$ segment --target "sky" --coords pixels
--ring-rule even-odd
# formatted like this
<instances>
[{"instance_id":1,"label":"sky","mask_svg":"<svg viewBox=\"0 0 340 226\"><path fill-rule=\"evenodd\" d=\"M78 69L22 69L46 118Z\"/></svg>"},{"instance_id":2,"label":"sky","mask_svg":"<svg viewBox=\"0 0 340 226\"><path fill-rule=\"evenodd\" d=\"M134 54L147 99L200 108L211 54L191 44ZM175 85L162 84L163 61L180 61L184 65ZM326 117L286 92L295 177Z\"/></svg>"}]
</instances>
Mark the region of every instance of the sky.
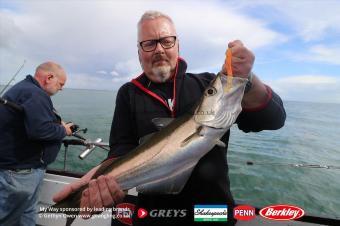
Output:
<instances>
[{"instance_id":1,"label":"sky","mask_svg":"<svg viewBox=\"0 0 340 226\"><path fill-rule=\"evenodd\" d=\"M25 65L12 84L21 80L28 74L34 74L35 69L40 63L50 60L57 62L64 67L68 75L68 80L65 88L116 90L122 85L142 73L137 54L137 21L146 10L157 10L169 15L175 23L180 45L180 55L188 64L188 72L209 72L218 73L222 66L228 42L238 39L255 54L256 58L253 69L262 81L270 86L285 100L336 103L340 103L340 0L281 0L215 1L143 0L82 0L40 0L10 1L0 0L0 84L6 84L25 61Z\"/></svg>"}]
</instances>

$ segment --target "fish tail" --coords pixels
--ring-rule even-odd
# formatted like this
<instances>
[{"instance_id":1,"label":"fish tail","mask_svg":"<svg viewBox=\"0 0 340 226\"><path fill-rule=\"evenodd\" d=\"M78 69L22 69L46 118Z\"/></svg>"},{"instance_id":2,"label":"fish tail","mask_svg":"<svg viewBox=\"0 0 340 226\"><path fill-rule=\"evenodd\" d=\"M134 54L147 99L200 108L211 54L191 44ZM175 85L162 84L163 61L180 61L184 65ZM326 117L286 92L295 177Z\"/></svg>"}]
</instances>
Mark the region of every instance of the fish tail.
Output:
<instances>
[{"instance_id":1,"label":"fish tail","mask_svg":"<svg viewBox=\"0 0 340 226\"><path fill-rule=\"evenodd\" d=\"M67 217L66 226L71 226L71 225L75 219L77 217L74 216L70 216L72 217Z\"/></svg>"},{"instance_id":2,"label":"fish tail","mask_svg":"<svg viewBox=\"0 0 340 226\"><path fill-rule=\"evenodd\" d=\"M39 211L39 213L48 213L65 214L66 216L66 226L70 226L76 218L79 213L80 207L80 200L82 192L79 191L72 194L65 199L64 199L57 203L51 206L46 208L45 210Z\"/></svg>"}]
</instances>

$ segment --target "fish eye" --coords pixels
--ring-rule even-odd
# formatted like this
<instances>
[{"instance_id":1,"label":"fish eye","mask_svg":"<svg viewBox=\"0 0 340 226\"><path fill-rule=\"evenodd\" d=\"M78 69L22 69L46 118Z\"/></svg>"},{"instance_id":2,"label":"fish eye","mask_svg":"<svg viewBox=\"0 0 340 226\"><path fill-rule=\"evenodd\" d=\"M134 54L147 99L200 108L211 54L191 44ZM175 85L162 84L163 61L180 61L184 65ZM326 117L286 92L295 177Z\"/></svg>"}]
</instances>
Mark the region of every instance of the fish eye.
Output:
<instances>
[{"instance_id":1,"label":"fish eye","mask_svg":"<svg viewBox=\"0 0 340 226\"><path fill-rule=\"evenodd\" d=\"M211 87L207 89L206 93L210 96L215 95L217 92L215 88L213 87Z\"/></svg>"}]
</instances>

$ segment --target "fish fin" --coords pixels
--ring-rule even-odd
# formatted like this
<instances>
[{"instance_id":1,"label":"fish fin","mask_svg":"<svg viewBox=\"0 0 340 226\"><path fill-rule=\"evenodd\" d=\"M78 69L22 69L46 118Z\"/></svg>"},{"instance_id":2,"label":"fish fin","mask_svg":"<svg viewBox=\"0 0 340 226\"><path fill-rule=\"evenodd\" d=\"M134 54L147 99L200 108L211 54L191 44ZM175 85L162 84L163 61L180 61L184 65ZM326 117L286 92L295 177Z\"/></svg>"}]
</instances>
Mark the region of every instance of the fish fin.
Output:
<instances>
[{"instance_id":1,"label":"fish fin","mask_svg":"<svg viewBox=\"0 0 340 226\"><path fill-rule=\"evenodd\" d=\"M181 192L189 178L193 170L194 166L190 166L189 168L185 169L182 171L176 173L176 175L171 176L145 184L136 187L138 193L139 192L145 194L177 194Z\"/></svg>"},{"instance_id":2,"label":"fish fin","mask_svg":"<svg viewBox=\"0 0 340 226\"><path fill-rule=\"evenodd\" d=\"M185 139L182 141L180 146L183 147L187 145L192 139L202 136L201 133L202 128L204 127L201 126L197 128L195 132L190 135Z\"/></svg>"},{"instance_id":3,"label":"fish fin","mask_svg":"<svg viewBox=\"0 0 340 226\"><path fill-rule=\"evenodd\" d=\"M150 121L155 125L158 130L160 130L165 127L169 125L174 119L175 118L155 118Z\"/></svg>"},{"instance_id":4,"label":"fish fin","mask_svg":"<svg viewBox=\"0 0 340 226\"><path fill-rule=\"evenodd\" d=\"M155 132L148 134L144 136L139 139L139 144L143 144L144 143L152 137L155 133Z\"/></svg>"},{"instance_id":5,"label":"fish fin","mask_svg":"<svg viewBox=\"0 0 340 226\"><path fill-rule=\"evenodd\" d=\"M220 147L226 147L226 144L220 140L217 139L216 141L216 145Z\"/></svg>"}]
</instances>

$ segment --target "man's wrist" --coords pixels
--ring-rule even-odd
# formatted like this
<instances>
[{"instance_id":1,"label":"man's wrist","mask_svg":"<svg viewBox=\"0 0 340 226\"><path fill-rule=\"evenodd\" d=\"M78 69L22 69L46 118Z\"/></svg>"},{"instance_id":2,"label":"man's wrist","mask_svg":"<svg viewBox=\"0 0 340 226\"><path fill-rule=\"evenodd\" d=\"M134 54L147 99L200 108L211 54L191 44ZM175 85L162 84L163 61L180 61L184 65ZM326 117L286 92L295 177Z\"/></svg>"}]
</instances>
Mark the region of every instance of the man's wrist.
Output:
<instances>
[{"instance_id":1,"label":"man's wrist","mask_svg":"<svg viewBox=\"0 0 340 226\"><path fill-rule=\"evenodd\" d=\"M254 74L251 70L248 75L248 79L247 77L248 80L245 87L244 93L248 93L251 89L253 85L252 83L254 75Z\"/></svg>"}]
</instances>

